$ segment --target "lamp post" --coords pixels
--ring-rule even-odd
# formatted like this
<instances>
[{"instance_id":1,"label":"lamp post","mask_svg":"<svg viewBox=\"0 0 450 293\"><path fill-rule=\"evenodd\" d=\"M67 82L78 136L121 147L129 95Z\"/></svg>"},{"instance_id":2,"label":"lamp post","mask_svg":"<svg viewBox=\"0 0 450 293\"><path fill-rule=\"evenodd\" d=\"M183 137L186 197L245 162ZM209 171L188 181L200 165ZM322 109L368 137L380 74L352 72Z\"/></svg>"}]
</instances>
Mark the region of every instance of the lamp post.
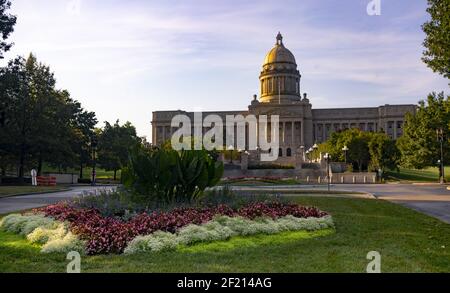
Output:
<instances>
[{"instance_id":1,"label":"lamp post","mask_svg":"<svg viewBox=\"0 0 450 293\"><path fill-rule=\"evenodd\" d=\"M233 153L233 149L234 149L232 145L230 145L229 144L228 149L230 152L230 164L233 164L233 159L232 157Z\"/></svg>"},{"instance_id":2,"label":"lamp post","mask_svg":"<svg viewBox=\"0 0 450 293\"><path fill-rule=\"evenodd\" d=\"M440 165L439 163L440 173L439 171L440 176L439 181L440 179L440 184L444 184L445 179L444 168L443 149L444 134L442 128L437 128L439 129L436 129L437 138L440 143L440 161L439 159Z\"/></svg>"},{"instance_id":3,"label":"lamp post","mask_svg":"<svg viewBox=\"0 0 450 293\"><path fill-rule=\"evenodd\" d=\"M93 163L91 185L95 186L96 184L96 150L97 144L98 142L96 137L95 134L91 136L91 146Z\"/></svg>"},{"instance_id":4,"label":"lamp post","mask_svg":"<svg viewBox=\"0 0 450 293\"><path fill-rule=\"evenodd\" d=\"M344 148L343 146L342 150L344 153L345 160L345 164L347 164L347 151L349 150L347 146L348 145L344 145Z\"/></svg>"},{"instance_id":5,"label":"lamp post","mask_svg":"<svg viewBox=\"0 0 450 293\"><path fill-rule=\"evenodd\" d=\"M327 180L327 188L329 192L330 190L330 181L331 177L330 179L329 165L329 161L331 158L330 154L326 153L324 156L324 158L326 162L326 166Z\"/></svg>"},{"instance_id":6,"label":"lamp post","mask_svg":"<svg viewBox=\"0 0 450 293\"><path fill-rule=\"evenodd\" d=\"M316 159L316 152L318 148L318 145L316 143L312 146L312 150L314 159Z\"/></svg>"}]
</instances>

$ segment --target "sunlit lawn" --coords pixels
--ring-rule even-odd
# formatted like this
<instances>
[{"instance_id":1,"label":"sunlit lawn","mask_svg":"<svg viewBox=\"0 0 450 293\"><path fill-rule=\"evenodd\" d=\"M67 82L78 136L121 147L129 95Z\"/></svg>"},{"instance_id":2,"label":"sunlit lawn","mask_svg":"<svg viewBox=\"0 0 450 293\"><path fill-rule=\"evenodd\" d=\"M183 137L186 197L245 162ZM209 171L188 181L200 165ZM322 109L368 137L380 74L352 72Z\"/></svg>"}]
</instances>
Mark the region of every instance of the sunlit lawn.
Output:
<instances>
[{"instance_id":1,"label":"sunlit lawn","mask_svg":"<svg viewBox=\"0 0 450 293\"><path fill-rule=\"evenodd\" d=\"M439 182L439 169L436 167L429 167L421 170L400 168L400 172L392 171L388 172L389 176L396 180L414 181L423 182ZM444 171L445 175L447 181L450 181L450 166L446 166Z\"/></svg>"},{"instance_id":2,"label":"sunlit lawn","mask_svg":"<svg viewBox=\"0 0 450 293\"><path fill-rule=\"evenodd\" d=\"M364 272L368 262L366 258L367 252L375 250L381 253L381 269L385 272L450 272L450 225L412 210L385 201L369 199L354 199L315 197L297 197L299 203L316 206L331 213L336 223L336 231L321 231L312 233L298 232L269 236L239 237L226 241L198 245L170 252L156 253L145 253L127 256L119 255L84 256L81 263L82 271L89 272ZM67 264L65 254L40 254L39 247L28 244L22 237L10 233L0 232L0 272L64 272Z\"/></svg>"}]
</instances>

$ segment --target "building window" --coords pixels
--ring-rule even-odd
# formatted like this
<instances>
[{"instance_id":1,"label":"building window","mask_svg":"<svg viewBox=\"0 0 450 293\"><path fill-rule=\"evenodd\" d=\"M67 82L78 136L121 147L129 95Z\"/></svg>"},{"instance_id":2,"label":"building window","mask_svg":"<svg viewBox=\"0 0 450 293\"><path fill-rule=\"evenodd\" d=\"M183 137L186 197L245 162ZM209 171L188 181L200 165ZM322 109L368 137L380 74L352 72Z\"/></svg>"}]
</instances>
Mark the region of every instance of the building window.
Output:
<instances>
[{"instance_id":1,"label":"building window","mask_svg":"<svg viewBox=\"0 0 450 293\"><path fill-rule=\"evenodd\" d=\"M282 148L279 148L279 156L282 157L283 155Z\"/></svg>"},{"instance_id":2,"label":"building window","mask_svg":"<svg viewBox=\"0 0 450 293\"><path fill-rule=\"evenodd\" d=\"M287 157L291 157L291 148L287 148L287 149L286 153Z\"/></svg>"}]
</instances>

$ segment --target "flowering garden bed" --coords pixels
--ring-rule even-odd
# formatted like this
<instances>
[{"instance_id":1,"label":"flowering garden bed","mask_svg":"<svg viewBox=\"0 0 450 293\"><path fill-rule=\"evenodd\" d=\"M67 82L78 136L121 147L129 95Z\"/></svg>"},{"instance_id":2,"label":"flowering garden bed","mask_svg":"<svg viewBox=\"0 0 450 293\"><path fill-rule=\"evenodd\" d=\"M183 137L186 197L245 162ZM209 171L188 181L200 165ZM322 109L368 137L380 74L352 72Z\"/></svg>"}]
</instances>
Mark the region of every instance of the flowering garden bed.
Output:
<instances>
[{"instance_id":1,"label":"flowering garden bed","mask_svg":"<svg viewBox=\"0 0 450 293\"><path fill-rule=\"evenodd\" d=\"M223 204L212 207L194 208L176 208L167 212L142 213L134 216L128 220L112 217L104 217L95 209L83 209L64 203L60 203L35 210L30 214L23 215L13 214L2 219L0 226L5 230L22 234L30 241L44 244L42 252L75 250L83 250L86 254L131 253L142 251L156 251L174 248L178 245L190 245L195 243L222 240L239 235L266 234L275 234L285 231L308 230L309 231L333 227L333 221L328 214L314 207L306 207L295 204L275 202L256 202L247 204L235 209Z\"/></svg>"}]
</instances>

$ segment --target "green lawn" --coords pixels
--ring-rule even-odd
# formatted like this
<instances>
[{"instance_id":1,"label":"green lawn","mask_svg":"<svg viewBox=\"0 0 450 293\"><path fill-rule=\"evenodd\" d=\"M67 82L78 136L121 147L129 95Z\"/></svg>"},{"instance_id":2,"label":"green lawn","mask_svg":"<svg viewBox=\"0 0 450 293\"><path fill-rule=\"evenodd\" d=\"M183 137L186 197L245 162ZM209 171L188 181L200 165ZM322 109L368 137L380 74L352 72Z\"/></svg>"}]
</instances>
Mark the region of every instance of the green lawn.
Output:
<instances>
[{"instance_id":1,"label":"green lawn","mask_svg":"<svg viewBox=\"0 0 450 293\"><path fill-rule=\"evenodd\" d=\"M96 174L97 178L102 179L111 179L115 176L113 171L107 171L101 168L96 167ZM83 170L83 178L86 179L90 179L91 177L92 172L92 168L90 167L84 167ZM58 173L58 169L52 167L46 164L44 164L43 168L43 172L54 172ZM72 168L68 168L66 171L62 170L63 172L70 173L79 174L79 169ZM122 171L118 170L116 176L118 181L119 179L120 181L121 172Z\"/></svg>"},{"instance_id":2,"label":"green lawn","mask_svg":"<svg viewBox=\"0 0 450 293\"><path fill-rule=\"evenodd\" d=\"M387 174L390 178L388 179L392 180L424 182L439 182L439 169L435 167L430 167L421 170L400 168L400 172L392 171L387 172ZM446 181L450 181L450 166L446 166L444 171L446 179Z\"/></svg>"},{"instance_id":3,"label":"green lawn","mask_svg":"<svg viewBox=\"0 0 450 293\"><path fill-rule=\"evenodd\" d=\"M386 272L450 272L450 225L422 214L382 200L311 197L297 197L297 201L302 204L314 205L333 214L336 225L336 231L321 231L312 233L298 232L269 236L239 237L226 241L198 245L170 252L139 254L128 256L120 255L83 256L80 269L85 272L364 272L368 262L365 257L369 251L375 250L381 252L381 271ZM38 246L29 244L20 236L0 231L0 272L64 272L67 264L64 254L40 254Z\"/></svg>"},{"instance_id":4,"label":"green lawn","mask_svg":"<svg viewBox=\"0 0 450 293\"><path fill-rule=\"evenodd\" d=\"M35 186L27 185L25 186L0 186L0 198L2 197L9 196L17 194L23 194L36 193L54 191L62 190L66 190L68 186Z\"/></svg>"}]
</instances>

